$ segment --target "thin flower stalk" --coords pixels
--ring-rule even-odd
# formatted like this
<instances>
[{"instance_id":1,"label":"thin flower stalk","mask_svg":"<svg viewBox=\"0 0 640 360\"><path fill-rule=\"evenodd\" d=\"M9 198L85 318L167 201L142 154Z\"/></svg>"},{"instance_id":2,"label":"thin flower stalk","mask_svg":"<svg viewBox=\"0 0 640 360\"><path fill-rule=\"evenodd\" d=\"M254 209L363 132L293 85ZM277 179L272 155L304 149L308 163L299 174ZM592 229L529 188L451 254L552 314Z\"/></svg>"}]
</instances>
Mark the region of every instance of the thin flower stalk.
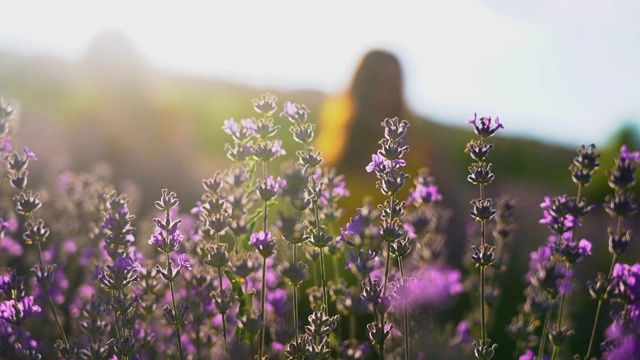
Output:
<instances>
[{"instance_id":1,"label":"thin flower stalk","mask_svg":"<svg viewBox=\"0 0 640 360\"><path fill-rule=\"evenodd\" d=\"M49 229L45 227L43 220L35 220L34 213L39 210L42 204L39 198L39 194L26 189L28 172L26 169L30 160L37 160L36 155L25 146L22 150L23 155L16 152L7 153L4 159L7 165L9 173L8 178L12 187L20 190L20 194L14 197L16 204L16 211L28 218L27 225L28 229L24 235L26 244L36 243L38 251L39 267L34 267L38 283L42 288L57 326L64 345L64 353L71 354L70 345L65 331L51 296L49 289L54 280L56 265L50 266L45 263L41 243L45 241L49 234ZM13 112L12 108L5 106L4 102L0 99L2 114L0 121L2 121L2 136L3 147L7 147L8 135L8 126L7 118L11 116Z\"/></svg>"},{"instance_id":2,"label":"thin flower stalk","mask_svg":"<svg viewBox=\"0 0 640 360\"><path fill-rule=\"evenodd\" d=\"M184 269L191 269L190 263L185 260L185 254L178 254L178 269L174 268L171 254L178 251L184 240L184 236L180 232L178 227L182 220L172 220L172 210L177 209L178 203L177 195L173 192L169 193L167 189L163 189L161 199L155 202L156 209L163 211L164 219L156 218L153 220L157 227L156 233L154 233L148 242L166 255L166 261L164 269L158 265L155 270L168 282L171 296L171 309L164 309L168 322L175 326L179 353L181 360L185 358L182 342L181 333L181 326L186 324L186 309L178 308L175 295L174 284L176 280Z\"/></svg>"},{"instance_id":3,"label":"thin flower stalk","mask_svg":"<svg viewBox=\"0 0 640 360\"><path fill-rule=\"evenodd\" d=\"M485 187L494 181L494 175L492 171L492 164L484 161L494 145L486 143L485 139L495 134L499 129L504 128L496 116L495 122L489 117L482 117L478 119L476 114L468 123L473 125L476 134L481 138L468 143L465 150L475 161L469 168L468 181L479 186L479 197L471 202L472 206L471 216L475 221L480 223L480 247L473 247L472 260L479 269L480 275L480 304L481 322L480 327L481 337L479 341L474 343L474 351L476 358L485 360L493 357L497 344L490 345L491 340L487 337L486 304L485 283L486 267L491 266L495 260L495 247L486 244L486 222L495 216L492 199L485 197Z\"/></svg>"}]
</instances>

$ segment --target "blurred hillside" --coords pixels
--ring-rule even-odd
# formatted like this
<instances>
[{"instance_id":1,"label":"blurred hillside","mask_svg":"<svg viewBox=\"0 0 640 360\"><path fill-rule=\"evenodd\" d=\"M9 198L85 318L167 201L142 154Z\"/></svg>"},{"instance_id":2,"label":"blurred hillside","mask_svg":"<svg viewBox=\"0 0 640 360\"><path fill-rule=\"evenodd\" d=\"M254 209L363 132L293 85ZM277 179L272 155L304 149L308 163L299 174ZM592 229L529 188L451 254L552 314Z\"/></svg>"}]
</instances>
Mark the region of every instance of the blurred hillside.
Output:
<instances>
[{"instance_id":1,"label":"blurred hillside","mask_svg":"<svg viewBox=\"0 0 640 360\"><path fill-rule=\"evenodd\" d=\"M232 117L237 119L256 116L250 100L267 91L278 95L280 107L285 100L306 104L311 111L310 120L314 123L325 95L315 90L284 91L280 89L259 89L215 79L197 78L165 73L150 68L127 40L117 33L107 33L97 39L82 61L72 62L49 58L0 53L0 94L20 104L20 120L14 141L26 145L38 155L39 161L30 166L32 189L48 186L63 170L92 171L97 168L107 172L118 189L127 193L135 200L133 212L144 220L163 187L177 192L184 211L193 206L202 194L201 180L230 165L222 149L229 137L221 131L223 120ZM571 182L568 169L579 143L573 149L509 135L508 120L504 119L507 129L494 139L495 149L491 156L497 181L487 189L491 197L508 194L517 199L516 220L519 226L513 248L514 268L505 280L505 296L511 300L495 326L502 328L514 313L523 288L521 277L527 264L528 253L545 241L550 231L536 223L541 216L539 205L544 195L575 194L576 188ZM468 248L465 238L470 199L476 197L476 188L466 182L467 166L472 162L462 150L473 135L469 126L462 127L466 119L459 119L460 126L448 126L422 119L422 124L411 129L414 139L432 144L435 150L425 162L431 169L444 195L444 204L452 210L450 245L452 263L458 264ZM585 225L585 233L593 234L594 249L604 255L591 264L601 270L606 268L606 225L612 223L600 208ZM640 146L637 128L630 127L612 135L610 144L596 144L602 152L602 169L609 169L622 142L637 150ZM602 170L585 193L590 202L600 205L608 191L605 177ZM283 119L282 137L288 154L296 152ZM356 214L352 205L362 202L353 198L346 210L346 217ZM593 268L583 274L589 278L595 275Z\"/></svg>"},{"instance_id":2,"label":"blurred hillside","mask_svg":"<svg viewBox=\"0 0 640 360\"><path fill-rule=\"evenodd\" d=\"M298 91L294 94L270 89L255 89L218 80L192 78L159 72L149 67L126 39L117 33L107 33L96 39L83 61L75 63L49 58L23 56L4 53L0 53L0 92L5 98L14 100L19 103L21 110L18 139L36 152L42 161L32 170L51 175L62 169L87 170L100 163L109 164L115 184L130 181L139 186L141 204L151 204L162 188L167 187L177 192L185 204L195 204L201 193L200 180L229 165L222 149L228 138L220 129L225 119L255 116L251 101L265 91L271 91L283 99L307 104L316 110L323 96L313 91ZM43 178L35 175L33 180Z\"/></svg>"}]
</instances>

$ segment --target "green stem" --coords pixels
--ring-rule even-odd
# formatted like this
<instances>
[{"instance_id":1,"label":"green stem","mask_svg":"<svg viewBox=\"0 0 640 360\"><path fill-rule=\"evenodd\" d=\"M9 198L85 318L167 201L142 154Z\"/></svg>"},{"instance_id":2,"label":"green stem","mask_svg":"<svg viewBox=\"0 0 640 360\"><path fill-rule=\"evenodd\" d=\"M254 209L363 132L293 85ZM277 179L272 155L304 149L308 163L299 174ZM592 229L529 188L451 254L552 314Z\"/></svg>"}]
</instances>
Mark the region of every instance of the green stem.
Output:
<instances>
[{"instance_id":1,"label":"green stem","mask_svg":"<svg viewBox=\"0 0 640 360\"><path fill-rule=\"evenodd\" d=\"M293 314L293 319L295 331L296 346L297 345L299 344L299 334L298 325L299 327L298 318L298 292L297 285L293 285L293 299L294 303Z\"/></svg>"},{"instance_id":2,"label":"green stem","mask_svg":"<svg viewBox=\"0 0 640 360\"><path fill-rule=\"evenodd\" d=\"M266 261L266 257L263 257L262 272L262 277L261 300L261 312L262 322L261 341L259 351L259 359L263 359L264 351L265 336L266 326L265 301L266 295L266 268L267 266Z\"/></svg>"},{"instance_id":3,"label":"green stem","mask_svg":"<svg viewBox=\"0 0 640 360\"><path fill-rule=\"evenodd\" d=\"M389 272L390 264L390 252L391 244L389 241L387 244L387 257L386 261L384 278L383 289L383 296L386 295L387 281Z\"/></svg>"},{"instance_id":4,"label":"green stem","mask_svg":"<svg viewBox=\"0 0 640 360\"><path fill-rule=\"evenodd\" d=\"M546 344L546 340L548 331L548 326L550 319L551 315L551 311L547 309L547 314L546 314L544 323L543 324L542 334L541 335L539 348L537 356L537 360L541 360L543 358L544 350Z\"/></svg>"},{"instance_id":5,"label":"green stem","mask_svg":"<svg viewBox=\"0 0 640 360\"><path fill-rule=\"evenodd\" d=\"M180 325L178 321L176 321L176 328L178 344L179 349L180 359L182 360L184 359L183 348L181 340L181 334ZM178 316L174 290L173 281L169 281L170 288L172 301L173 310L175 317L176 315L176 320L178 320ZM171 262L172 261L168 260L168 266L171 266ZM169 254L166 255L169 257Z\"/></svg>"},{"instance_id":6,"label":"green stem","mask_svg":"<svg viewBox=\"0 0 640 360\"><path fill-rule=\"evenodd\" d=\"M201 353L201 345L200 330L200 326L201 324L199 322L195 324L195 332L196 352L196 357L197 359L201 359L202 358Z\"/></svg>"},{"instance_id":7,"label":"green stem","mask_svg":"<svg viewBox=\"0 0 640 360\"><path fill-rule=\"evenodd\" d=\"M481 295L480 296L481 318L481 336L483 343L486 343L486 330L485 307L485 267L481 265L480 268Z\"/></svg>"},{"instance_id":8,"label":"green stem","mask_svg":"<svg viewBox=\"0 0 640 360\"><path fill-rule=\"evenodd\" d=\"M328 306L327 296L326 285L326 274L324 256L324 252L322 248L319 249L320 253L320 258L319 256L320 264L321 277L322 287L322 293L323 303L326 309L328 315L329 311Z\"/></svg>"},{"instance_id":9,"label":"green stem","mask_svg":"<svg viewBox=\"0 0 640 360\"><path fill-rule=\"evenodd\" d=\"M560 306L558 314L557 324L556 327L557 331L561 331L562 327L562 321L564 308L566 297L566 292L562 294L561 299ZM558 352L559 351L559 347L554 344L552 356L552 360L556 360ZM567 263L566 268L566 273L568 273L571 267L571 263Z\"/></svg>"},{"instance_id":10,"label":"green stem","mask_svg":"<svg viewBox=\"0 0 640 360\"><path fill-rule=\"evenodd\" d=\"M587 354L585 356L585 360L591 356L591 352L593 347L593 343L595 338L595 334L600 315L601 310L603 303L603 298L601 297L598 301L598 303L594 321L592 328L590 340L589 342ZM607 278L610 279L615 265L617 261L618 254L614 253Z\"/></svg>"},{"instance_id":11,"label":"green stem","mask_svg":"<svg viewBox=\"0 0 640 360\"><path fill-rule=\"evenodd\" d=\"M405 360L409 360L410 356L409 339L410 336L409 331L409 325L407 303L406 298L403 297L403 317L404 347L405 345L404 358ZM398 256L398 263L402 279L404 286L404 281L406 281L404 274L403 262L402 257Z\"/></svg>"},{"instance_id":12,"label":"green stem","mask_svg":"<svg viewBox=\"0 0 640 360\"><path fill-rule=\"evenodd\" d=\"M119 319L119 318L118 314L115 309L113 310L114 314L114 318L115 326L116 336L120 342L124 338L120 330ZM115 290L112 290L111 294L112 300L113 301L115 302L117 294Z\"/></svg>"},{"instance_id":13,"label":"green stem","mask_svg":"<svg viewBox=\"0 0 640 360\"><path fill-rule=\"evenodd\" d=\"M485 284L486 281L485 276L485 266L480 265L480 300L481 322L481 336L482 342L486 344L486 340L487 336L486 332L486 325L485 302L485 291L486 293ZM486 245L486 221L482 219L481 224L481 249L483 252ZM479 184L479 189L480 199L483 200L484 198L484 188L483 184Z\"/></svg>"},{"instance_id":14,"label":"green stem","mask_svg":"<svg viewBox=\"0 0 640 360\"><path fill-rule=\"evenodd\" d=\"M226 355L227 349L227 333L226 318L225 313L222 313L223 336L224 342L224 351ZM219 277L219 289L222 293L223 287L222 270L220 266L218 269Z\"/></svg>"},{"instance_id":15,"label":"green stem","mask_svg":"<svg viewBox=\"0 0 640 360\"><path fill-rule=\"evenodd\" d=\"M64 344L67 349L69 349L69 343L65 332L60 319L55 308L55 306L47 286L42 286L48 302L60 333ZM39 255L40 267L44 270L45 265L41 245L39 241L36 242L37 246ZM33 215L30 215L33 223L36 224L33 221Z\"/></svg>"},{"instance_id":16,"label":"green stem","mask_svg":"<svg viewBox=\"0 0 640 360\"><path fill-rule=\"evenodd\" d=\"M298 285L293 285L293 295L294 307L293 319L295 331L296 346L299 344L299 331L298 326L299 328L298 309ZM297 244L293 244L293 262L294 266L297 266Z\"/></svg>"},{"instance_id":17,"label":"green stem","mask_svg":"<svg viewBox=\"0 0 640 360\"><path fill-rule=\"evenodd\" d=\"M383 295L386 295L386 293L388 278L389 271L391 259L391 255L390 251L391 247L391 241L387 241L387 239L384 240L388 242L387 249L387 255L385 269L383 288ZM390 197L390 218L389 220L392 225L393 223L393 210L395 203L395 195L393 192Z\"/></svg>"}]
</instances>

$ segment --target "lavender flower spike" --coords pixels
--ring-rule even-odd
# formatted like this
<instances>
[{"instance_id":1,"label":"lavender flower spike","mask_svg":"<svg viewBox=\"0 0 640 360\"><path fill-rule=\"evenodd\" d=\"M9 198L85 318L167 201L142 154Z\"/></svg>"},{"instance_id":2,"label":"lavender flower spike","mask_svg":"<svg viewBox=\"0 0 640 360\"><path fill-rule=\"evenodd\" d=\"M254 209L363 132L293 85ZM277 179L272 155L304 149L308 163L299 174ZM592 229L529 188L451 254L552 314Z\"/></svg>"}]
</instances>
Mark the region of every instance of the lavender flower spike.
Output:
<instances>
[{"instance_id":1,"label":"lavender flower spike","mask_svg":"<svg viewBox=\"0 0 640 360\"><path fill-rule=\"evenodd\" d=\"M499 122L499 117L496 117L495 122L495 126L493 126L491 117L480 117L480 119L477 118L477 114L474 114L474 119L467 120L469 124L473 124L474 128L476 134L484 138L489 137L493 135L500 129L505 127Z\"/></svg>"}]
</instances>

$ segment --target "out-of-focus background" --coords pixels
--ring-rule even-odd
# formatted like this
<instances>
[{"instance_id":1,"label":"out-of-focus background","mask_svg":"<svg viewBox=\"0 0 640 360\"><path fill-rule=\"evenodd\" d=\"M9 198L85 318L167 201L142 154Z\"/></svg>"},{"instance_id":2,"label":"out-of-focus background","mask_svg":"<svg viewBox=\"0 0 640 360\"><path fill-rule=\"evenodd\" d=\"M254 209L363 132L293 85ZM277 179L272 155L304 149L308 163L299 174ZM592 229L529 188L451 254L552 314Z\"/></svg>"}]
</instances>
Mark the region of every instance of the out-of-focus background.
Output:
<instances>
[{"instance_id":1,"label":"out-of-focus background","mask_svg":"<svg viewBox=\"0 0 640 360\"><path fill-rule=\"evenodd\" d=\"M4 16L0 22L0 94L20 103L20 119L16 139L38 154L39 162L29 167L34 188L54 179L63 170L104 172L121 191L130 193L142 218L165 187L177 192L185 209L195 204L203 191L199 181L230 164L222 150L229 137L220 130L224 119L255 116L250 100L269 90L281 100L307 104L314 122L326 98L345 91L363 54L378 47L395 53L402 63L407 107L430 125L424 141L437 140L436 156L447 154L446 168L432 169L460 226L468 221L468 202L476 192L465 180L470 159L462 150L473 134L465 121L474 115L499 116L506 128L497 139L493 160L497 179L492 196L507 192L517 199L516 266L526 266L527 253L545 241L548 231L538 224L542 196L576 192L567 169L578 145L594 143L603 151L603 169L609 169L622 142L637 150L640 146L640 3L625 1L487 1L475 0L420 2L331 1L309 2L275 0L256 2L183 2L173 3L109 1L101 4L78 1L37 2L24 1L1 5ZM602 211L588 227L601 237L591 239L598 251L606 251L606 216ZM592 203L601 204L608 190L603 172L585 194ZM516 297L495 327L502 327L515 312ZM463 247L452 247L452 263L460 262ZM518 297L524 286L514 285L505 296ZM521 284L522 267L507 282ZM608 260L604 257L592 265L603 271ZM293 144L289 139L284 146L293 154ZM596 270L585 270L586 277L593 277Z\"/></svg>"}]
</instances>

